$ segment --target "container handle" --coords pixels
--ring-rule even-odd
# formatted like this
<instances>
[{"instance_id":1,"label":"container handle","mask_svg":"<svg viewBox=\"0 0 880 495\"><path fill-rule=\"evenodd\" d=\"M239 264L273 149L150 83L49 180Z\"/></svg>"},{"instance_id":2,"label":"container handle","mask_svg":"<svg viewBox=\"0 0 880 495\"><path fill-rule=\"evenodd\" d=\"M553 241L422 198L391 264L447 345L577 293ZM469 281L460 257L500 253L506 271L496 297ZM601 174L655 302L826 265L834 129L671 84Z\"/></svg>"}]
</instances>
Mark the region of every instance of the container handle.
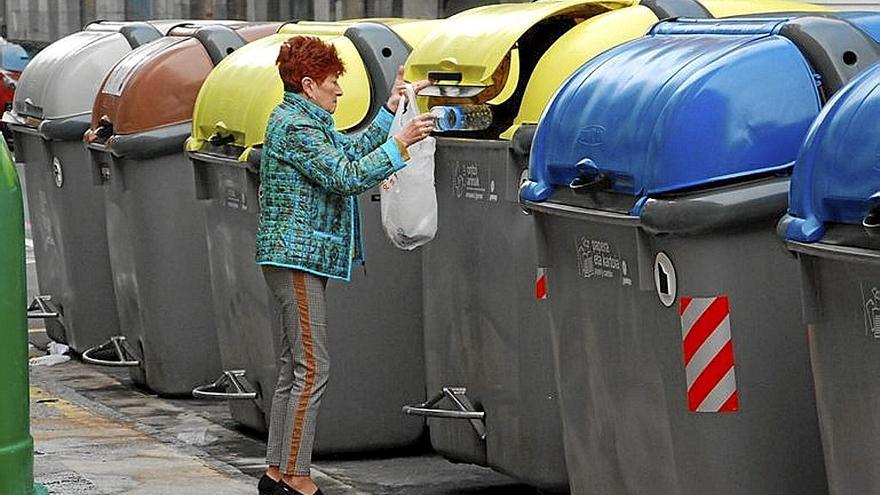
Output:
<instances>
[{"instance_id":1,"label":"container handle","mask_svg":"<svg viewBox=\"0 0 880 495\"><path fill-rule=\"evenodd\" d=\"M877 192L869 197L869 203L868 210L862 221L862 225L863 227L872 229L880 227L880 192Z\"/></svg>"},{"instance_id":2,"label":"container handle","mask_svg":"<svg viewBox=\"0 0 880 495\"><path fill-rule=\"evenodd\" d=\"M518 190L519 206L522 213L528 216L532 214L531 210L527 209L523 200L523 191L524 189L530 181L530 172L528 168L522 170L520 177L520 181Z\"/></svg>"},{"instance_id":3,"label":"container handle","mask_svg":"<svg viewBox=\"0 0 880 495\"><path fill-rule=\"evenodd\" d=\"M197 387L192 390L193 397L200 399L225 400L256 400L258 395L250 384L245 378L246 370L229 370L224 372L217 380L210 384ZM225 391L231 389L235 391L229 392Z\"/></svg>"},{"instance_id":4,"label":"container handle","mask_svg":"<svg viewBox=\"0 0 880 495\"><path fill-rule=\"evenodd\" d=\"M214 126L214 133L209 136L207 140L211 145L219 147L235 143L235 136L228 128L224 121L217 121Z\"/></svg>"},{"instance_id":5,"label":"container handle","mask_svg":"<svg viewBox=\"0 0 880 495\"><path fill-rule=\"evenodd\" d=\"M136 367L140 366L140 361L134 352L130 350L125 336L114 336L108 341L100 345L91 348L82 353L82 359L87 363L100 366L119 367ZM109 352L115 355L119 359L101 359L94 356L103 352Z\"/></svg>"},{"instance_id":6,"label":"container handle","mask_svg":"<svg viewBox=\"0 0 880 495\"><path fill-rule=\"evenodd\" d=\"M216 132L208 138L209 143L214 146L222 146L234 143L235 141L235 135L231 134L224 135L219 132Z\"/></svg>"},{"instance_id":7,"label":"container handle","mask_svg":"<svg viewBox=\"0 0 880 495\"><path fill-rule=\"evenodd\" d=\"M468 420L481 440L486 440L485 411L476 411L466 394L466 387L443 387L440 392L426 402L414 405L405 405L402 409L403 414L439 418ZM440 409L433 407L446 397L457 409Z\"/></svg>"},{"instance_id":8,"label":"container handle","mask_svg":"<svg viewBox=\"0 0 880 495\"><path fill-rule=\"evenodd\" d=\"M56 319L60 317L60 313L51 301L51 295L38 295L30 304L27 309L27 315L29 319Z\"/></svg>"},{"instance_id":9,"label":"container handle","mask_svg":"<svg viewBox=\"0 0 880 495\"><path fill-rule=\"evenodd\" d=\"M109 120L108 116L104 115L98 120L98 125L93 132L95 138L104 142L113 135L114 131L112 122Z\"/></svg>"},{"instance_id":10,"label":"container handle","mask_svg":"<svg viewBox=\"0 0 880 495\"><path fill-rule=\"evenodd\" d=\"M428 79L439 83L442 82L450 82L459 83L463 80L463 76L461 72L447 71L430 71L427 75Z\"/></svg>"},{"instance_id":11,"label":"container handle","mask_svg":"<svg viewBox=\"0 0 880 495\"><path fill-rule=\"evenodd\" d=\"M175 30L182 28L188 30L193 30L197 29L200 25L199 23L189 21L185 21L173 25L166 31L166 35L172 35Z\"/></svg>"},{"instance_id":12,"label":"container handle","mask_svg":"<svg viewBox=\"0 0 880 495\"><path fill-rule=\"evenodd\" d=\"M575 168L579 174L569 184L570 189L580 192L587 192L593 190L602 189L608 187L611 182L609 176L599 169L593 160L585 158L576 163Z\"/></svg>"}]
</instances>

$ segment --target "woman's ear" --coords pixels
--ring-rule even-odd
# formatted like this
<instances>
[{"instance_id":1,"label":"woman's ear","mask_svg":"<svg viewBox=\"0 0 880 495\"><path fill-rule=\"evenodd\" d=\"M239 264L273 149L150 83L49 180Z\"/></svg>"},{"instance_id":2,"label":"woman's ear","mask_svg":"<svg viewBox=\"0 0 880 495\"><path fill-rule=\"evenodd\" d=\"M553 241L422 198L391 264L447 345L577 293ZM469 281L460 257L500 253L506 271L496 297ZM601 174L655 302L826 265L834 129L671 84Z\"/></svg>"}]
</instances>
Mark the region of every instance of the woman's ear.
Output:
<instances>
[{"instance_id":1,"label":"woman's ear","mask_svg":"<svg viewBox=\"0 0 880 495\"><path fill-rule=\"evenodd\" d=\"M308 98L312 98L316 85L315 81L307 76L302 78L301 83L302 89L303 87L303 92Z\"/></svg>"}]
</instances>

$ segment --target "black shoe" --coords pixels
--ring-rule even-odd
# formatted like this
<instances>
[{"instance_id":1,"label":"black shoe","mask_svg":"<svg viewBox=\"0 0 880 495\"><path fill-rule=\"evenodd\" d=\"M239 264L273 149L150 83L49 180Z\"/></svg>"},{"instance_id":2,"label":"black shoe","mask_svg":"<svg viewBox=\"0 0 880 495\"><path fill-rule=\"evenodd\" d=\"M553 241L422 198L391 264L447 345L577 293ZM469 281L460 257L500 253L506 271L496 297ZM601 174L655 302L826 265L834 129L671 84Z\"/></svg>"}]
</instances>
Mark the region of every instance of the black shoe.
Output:
<instances>
[{"instance_id":1,"label":"black shoe","mask_svg":"<svg viewBox=\"0 0 880 495\"><path fill-rule=\"evenodd\" d=\"M301 492L283 482L284 481L279 481L276 485L276 490L273 495L306 495ZM313 495L324 495L320 488Z\"/></svg>"},{"instance_id":2,"label":"black shoe","mask_svg":"<svg viewBox=\"0 0 880 495\"><path fill-rule=\"evenodd\" d=\"M269 475L264 474L260 479L258 485L258 489L259 495L273 495L276 493L277 487L279 483L268 476Z\"/></svg>"}]
</instances>

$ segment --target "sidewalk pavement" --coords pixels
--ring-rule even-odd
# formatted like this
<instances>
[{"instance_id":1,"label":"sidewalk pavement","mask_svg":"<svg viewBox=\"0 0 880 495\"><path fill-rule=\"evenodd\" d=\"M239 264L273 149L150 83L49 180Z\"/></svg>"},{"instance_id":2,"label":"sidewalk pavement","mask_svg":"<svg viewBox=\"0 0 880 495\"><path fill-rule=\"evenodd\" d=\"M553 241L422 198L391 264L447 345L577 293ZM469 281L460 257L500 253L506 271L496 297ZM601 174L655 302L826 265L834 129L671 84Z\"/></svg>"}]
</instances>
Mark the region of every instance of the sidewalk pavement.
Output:
<instances>
[{"instance_id":1,"label":"sidewalk pavement","mask_svg":"<svg viewBox=\"0 0 880 495\"><path fill-rule=\"evenodd\" d=\"M264 440L241 429L231 418L226 403L185 399L163 399L133 386L124 370L94 368L75 360L53 366L31 368L31 396L32 434L35 440L35 479L47 486L51 493L67 495L169 495L186 494L239 495L254 494L257 477L263 472ZM374 454L366 458L352 457L314 460L313 475L327 495L535 495L535 490L516 484L507 477L480 467L451 463L422 449L418 452Z\"/></svg>"}]
</instances>

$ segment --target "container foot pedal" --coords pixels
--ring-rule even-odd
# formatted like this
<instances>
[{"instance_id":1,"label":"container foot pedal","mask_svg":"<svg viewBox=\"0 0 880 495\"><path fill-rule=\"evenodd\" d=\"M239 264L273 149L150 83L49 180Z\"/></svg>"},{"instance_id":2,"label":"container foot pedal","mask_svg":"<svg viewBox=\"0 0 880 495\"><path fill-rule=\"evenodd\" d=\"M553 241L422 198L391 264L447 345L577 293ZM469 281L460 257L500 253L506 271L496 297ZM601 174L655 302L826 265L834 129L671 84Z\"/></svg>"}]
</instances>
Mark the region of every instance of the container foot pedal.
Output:
<instances>
[{"instance_id":1,"label":"container foot pedal","mask_svg":"<svg viewBox=\"0 0 880 495\"><path fill-rule=\"evenodd\" d=\"M95 365L114 367L136 367L140 366L140 360L134 352L130 349L124 336L113 336L108 342L91 348L82 353L82 358L84 362Z\"/></svg>"},{"instance_id":2,"label":"container foot pedal","mask_svg":"<svg viewBox=\"0 0 880 495\"><path fill-rule=\"evenodd\" d=\"M33 300L27 308L27 315L29 319L39 319L43 318L50 319L56 319L60 317L60 313L52 301L52 295L39 295Z\"/></svg>"},{"instance_id":3,"label":"container foot pedal","mask_svg":"<svg viewBox=\"0 0 880 495\"><path fill-rule=\"evenodd\" d=\"M258 395L257 393L245 377L246 373L244 370L230 370L224 372L216 381L211 384L200 386L193 389L192 393L193 397L201 399L224 400L256 400Z\"/></svg>"},{"instance_id":4,"label":"container foot pedal","mask_svg":"<svg viewBox=\"0 0 880 495\"><path fill-rule=\"evenodd\" d=\"M458 419L468 420L481 440L486 440L485 411L476 411L466 394L467 390L463 387L443 387L441 391L429 400L420 404L403 406L402 410L403 414L437 418ZM439 409L434 407L446 397L456 409Z\"/></svg>"}]
</instances>

